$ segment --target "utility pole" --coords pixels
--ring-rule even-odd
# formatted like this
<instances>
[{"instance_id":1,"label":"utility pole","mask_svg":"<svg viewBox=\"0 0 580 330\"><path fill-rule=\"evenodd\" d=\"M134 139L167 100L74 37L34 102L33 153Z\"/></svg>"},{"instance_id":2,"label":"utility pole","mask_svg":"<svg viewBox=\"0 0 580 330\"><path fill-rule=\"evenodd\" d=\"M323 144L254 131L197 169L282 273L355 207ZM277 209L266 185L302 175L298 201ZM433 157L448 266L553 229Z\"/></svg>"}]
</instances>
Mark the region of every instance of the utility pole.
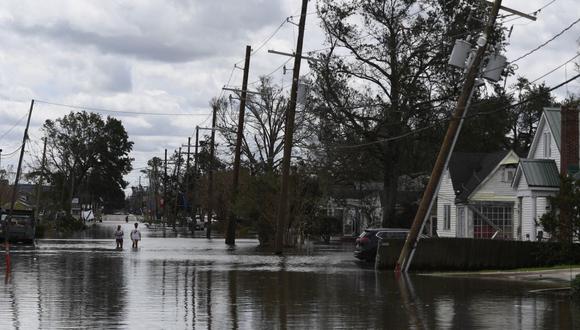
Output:
<instances>
[{"instance_id":1,"label":"utility pole","mask_svg":"<svg viewBox=\"0 0 580 330\"><path fill-rule=\"evenodd\" d=\"M2 188L2 184L1 184L2 182L0 181L0 209L2 208L2 196L3 190L1 188ZM2 168L1 167L1 158L3 150L1 148L0 151L0 172ZM1 181L2 179L2 177L0 177L0 179Z\"/></svg>"},{"instance_id":2,"label":"utility pole","mask_svg":"<svg viewBox=\"0 0 580 330\"><path fill-rule=\"evenodd\" d=\"M199 168L198 163L198 156L199 134L199 126L196 126L195 146L194 155L194 187L198 187ZM197 221L196 216L198 214L199 198L198 192L194 188L194 220ZM202 220L200 216L200 221L204 221Z\"/></svg>"},{"instance_id":3,"label":"utility pole","mask_svg":"<svg viewBox=\"0 0 580 330\"><path fill-rule=\"evenodd\" d=\"M44 137L43 153L42 158L41 165L41 169L39 181L37 185L36 197L35 210L35 219L38 219L39 210L40 206L40 199L42 192L42 188L44 176L45 169L46 153L47 141L47 137Z\"/></svg>"},{"instance_id":4,"label":"utility pole","mask_svg":"<svg viewBox=\"0 0 580 330\"><path fill-rule=\"evenodd\" d=\"M164 227L167 220L167 149L165 149L164 166L164 175L163 204L163 225Z\"/></svg>"},{"instance_id":5,"label":"utility pole","mask_svg":"<svg viewBox=\"0 0 580 330\"><path fill-rule=\"evenodd\" d=\"M479 69L487 48L487 42L493 32L493 28L501 5L502 0L495 0L491 12L483 37L483 42L477 50L475 57L471 65L468 69L464 85L455 110L450 122L439 152L427 186L424 192L412 225L397 262L395 272L407 272L410 264L412 252L416 246L419 235L429 210L447 160L452 151L453 142L456 136L459 132L460 123L466 109Z\"/></svg>"},{"instance_id":6,"label":"utility pole","mask_svg":"<svg viewBox=\"0 0 580 330\"><path fill-rule=\"evenodd\" d=\"M10 210L8 216L5 220L5 246L6 270L7 276L10 270L10 260L9 237L10 231L9 231L11 219L12 218L16 200L18 188L19 179L21 174L21 170L25 149L26 141L28 138L28 132L31 116L33 110L34 104L34 98L31 102L27 122L23 137L20 154L15 181L13 187Z\"/></svg>"},{"instance_id":7,"label":"utility pole","mask_svg":"<svg viewBox=\"0 0 580 330\"><path fill-rule=\"evenodd\" d=\"M280 255L283 251L283 236L287 221L288 198L289 182L290 162L292 150L294 126L295 122L295 114L297 99L297 93L302 55L303 42L308 0L302 0L302 6L299 24L299 30L296 49L296 54L294 59L293 78L289 105L286 120L284 140L284 150L282 164L282 177L280 197L277 218L275 246L275 253Z\"/></svg>"},{"instance_id":8,"label":"utility pole","mask_svg":"<svg viewBox=\"0 0 580 330\"><path fill-rule=\"evenodd\" d=\"M158 215L158 180L156 156L153 159L153 183L154 191L153 189L154 209L154 215L155 219L153 220L157 221Z\"/></svg>"},{"instance_id":9,"label":"utility pole","mask_svg":"<svg viewBox=\"0 0 580 330\"><path fill-rule=\"evenodd\" d=\"M245 111L247 91L248 78L250 62L251 46L247 45L246 49L243 80L240 103L237 136L234 159L233 172L232 198L230 207L229 208L229 215L227 224L225 244L229 245L235 245L236 218L232 209L237 198L239 178L241 152L241 148L243 137L243 132Z\"/></svg>"},{"instance_id":10,"label":"utility pole","mask_svg":"<svg viewBox=\"0 0 580 330\"><path fill-rule=\"evenodd\" d=\"M213 184L214 166L215 144L215 131L216 121L217 105L213 104L212 125L210 146L210 158L208 178L208 206L209 210L208 215L208 220L206 230L206 238L211 240L211 232L212 218L214 206L213 197ZM234 228L234 238L235 236L235 226Z\"/></svg>"},{"instance_id":11,"label":"utility pole","mask_svg":"<svg viewBox=\"0 0 580 330\"><path fill-rule=\"evenodd\" d=\"M139 212L140 210L142 217L143 215L143 188L141 182L141 176L138 177L139 196Z\"/></svg>"},{"instance_id":12,"label":"utility pole","mask_svg":"<svg viewBox=\"0 0 580 330\"><path fill-rule=\"evenodd\" d=\"M178 152L178 156L176 168L176 190L174 206L173 210L174 218L172 224L172 225L174 229L176 224L178 213L178 202L180 190L179 177L180 173L181 159L181 147L179 147Z\"/></svg>"},{"instance_id":13,"label":"utility pole","mask_svg":"<svg viewBox=\"0 0 580 330\"><path fill-rule=\"evenodd\" d=\"M188 216L190 213L190 207L189 190L190 180L189 182L190 174L190 161L191 137L188 137L187 152L187 157L185 175L185 195L184 202L185 200L184 206L185 212Z\"/></svg>"}]
</instances>

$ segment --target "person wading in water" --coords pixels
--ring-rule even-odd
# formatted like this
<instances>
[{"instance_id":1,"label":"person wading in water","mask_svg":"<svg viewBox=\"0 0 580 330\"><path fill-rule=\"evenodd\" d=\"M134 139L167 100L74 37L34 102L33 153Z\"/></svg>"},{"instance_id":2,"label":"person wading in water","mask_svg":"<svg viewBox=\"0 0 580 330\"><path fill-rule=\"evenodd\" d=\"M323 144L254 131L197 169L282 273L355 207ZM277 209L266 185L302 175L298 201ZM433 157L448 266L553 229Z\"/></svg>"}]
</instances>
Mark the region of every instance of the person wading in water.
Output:
<instances>
[{"instance_id":1,"label":"person wading in water","mask_svg":"<svg viewBox=\"0 0 580 330\"><path fill-rule=\"evenodd\" d=\"M130 237L133 243L132 246L134 248L138 248L138 243L141 239L141 234L139 230L137 229L138 225L138 223L134 223L135 229L132 230L130 234Z\"/></svg>"},{"instance_id":2,"label":"person wading in water","mask_svg":"<svg viewBox=\"0 0 580 330\"><path fill-rule=\"evenodd\" d=\"M123 247L123 238L124 234L121 228L121 225L118 225L117 229L114 234L115 235L116 243L117 246L115 247L118 249L122 249Z\"/></svg>"}]
</instances>

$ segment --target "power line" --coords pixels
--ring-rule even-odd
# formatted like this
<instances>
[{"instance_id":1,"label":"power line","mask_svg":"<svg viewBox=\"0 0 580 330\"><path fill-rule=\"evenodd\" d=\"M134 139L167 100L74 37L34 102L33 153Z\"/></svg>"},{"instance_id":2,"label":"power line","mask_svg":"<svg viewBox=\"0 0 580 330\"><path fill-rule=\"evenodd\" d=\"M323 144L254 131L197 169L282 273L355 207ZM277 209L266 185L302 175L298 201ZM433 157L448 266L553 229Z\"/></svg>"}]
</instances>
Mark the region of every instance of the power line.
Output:
<instances>
[{"instance_id":1,"label":"power line","mask_svg":"<svg viewBox=\"0 0 580 330\"><path fill-rule=\"evenodd\" d=\"M275 73L281 69L293 59L291 56L290 58L289 58L279 66L271 72L265 75L261 76L262 77L267 77L271 76ZM255 84L260 82L261 80L262 79L258 79L250 83L248 84L250 85L255 85Z\"/></svg>"},{"instance_id":2,"label":"power line","mask_svg":"<svg viewBox=\"0 0 580 330\"><path fill-rule=\"evenodd\" d=\"M73 105L61 103L52 102L40 100L35 99L35 102L40 103L56 106L75 109L81 110L85 110L97 112L114 113L118 114L139 115L162 116L206 116L206 113L158 113L150 112L134 111L130 111L114 110L101 108L82 106Z\"/></svg>"},{"instance_id":3,"label":"power line","mask_svg":"<svg viewBox=\"0 0 580 330\"><path fill-rule=\"evenodd\" d=\"M509 63L514 63L528 56L547 45L549 43L559 37L579 22L580 22L580 18L578 18L578 19L548 40L531 50L512 61Z\"/></svg>"},{"instance_id":4,"label":"power line","mask_svg":"<svg viewBox=\"0 0 580 330\"><path fill-rule=\"evenodd\" d=\"M354 145L342 145L331 146L331 148L336 149L352 149L387 142L398 140L411 136L435 127L447 121L452 120L452 118L448 117L439 121L424 127L419 128L415 129L403 134L392 137L387 138ZM532 96L517 103L506 106L501 107L492 111L485 112L481 112L471 115L465 116L465 119L468 119L480 116L488 115L519 106L526 103L530 102L534 97ZM548 92L555 90L579 78L580 78L580 74L579 74L559 84L548 89ZM319 148L305 148L308 149L321 149Z\"/></svg>"},{"instance_id":5,"label":"power line","mask_svg":"<svg viewBox=\"0 0 580 330\"><path fill-rule=\"evenodd\" d=\"M270 36L265 39L256 49L251 52L251 54L252 56L262 49L280 30L288 21L288 20L290 17L286 18L281 22L281 23Z\"/></svg>"},{"instance_id":6,"label":"power line","mask_svg":"<svg viewBox=\"0 0 580 330\"><path fill-rule=\"evenodd\" d=\"M546 73L532 81L529 83L533 83L547 76L564 66L569 63L575 59L580 56L580 53L576 54L576 55L560 65Z\"/></svg>"},{"instance_id":7,"label":"power line","mask_svg":"<svg viewBox=\"0 0 580 330\"><path fill-rule=\"evenodd\" d=\"M0 140L1 140L7 135L16 127L26 118L27 114L26 112L10 129L0 136Z\"/></svg>"},{"instance_id":8,"label":"power line","mask_svg":"<svg viewBox=\"0 0 580 330\"><path fill-rule=\"evenodd\" d=\"M15 155L22 147L22 143L17 149L11 152L6 154L1 154L2 158L10 158L10 157Z\"/></svg>"}]
</instances>

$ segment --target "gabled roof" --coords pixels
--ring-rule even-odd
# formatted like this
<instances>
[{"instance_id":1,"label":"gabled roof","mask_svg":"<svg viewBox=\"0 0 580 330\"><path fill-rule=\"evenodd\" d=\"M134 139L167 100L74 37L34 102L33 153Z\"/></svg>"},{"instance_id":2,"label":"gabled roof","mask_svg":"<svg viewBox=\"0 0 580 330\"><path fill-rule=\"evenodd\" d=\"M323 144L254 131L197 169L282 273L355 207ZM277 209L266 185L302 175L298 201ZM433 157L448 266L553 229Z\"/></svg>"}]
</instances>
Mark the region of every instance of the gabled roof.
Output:
<instances>
[{"instance_id":1,"label":"gabled roof","mask_svg":"<svg viewBox=\"0 0 580 330\"><path fill-rule=\"evenodd\" d=\"M542 131L545 125L548 125L554 139L559 152L561 149L560 145L561 143L561 115L560 108L544 108L543 112L537 127L536 132L533 139L529 150L528 157L533 157L535 151L542 135L537 133Z\"/></svg>"},{"instance_id":2,"label":"gabled roof","mask_svg":"<svg viewBox=\"0 0 580 330\"><path fill-rule=\"evenodd\" d=\"M552 134L559 150L561 150L560 144L561 132L561 115L560 108L544 108L544 113L552 132Z\"/></svg>"},{"instance_id":3,"label":"gabled roof","mask_svg":"<svg viewBox=\"0 0 580 330\"><path fill-rule=\"evenodd\" d=\"M560 178L558 169L555 161L551 159L521 159L514 181L514 187L517 187L517 185L521 179L522 175L524 176L529 187L559 188L560 184Z\"/></svg>"},{"instance_id":4,"label":"gabled roof","mask_svg":"<svg viewBox=\"0 0 580 330\"><path fill-rule=\"evenodd\" d=\"M456 199L460 201L465 201L469 196L487 177L508 154L511 151L500 151L493 153L453 153L449 163L449 170L454 190L456 195Z\"/></svg>"}]
</instances>

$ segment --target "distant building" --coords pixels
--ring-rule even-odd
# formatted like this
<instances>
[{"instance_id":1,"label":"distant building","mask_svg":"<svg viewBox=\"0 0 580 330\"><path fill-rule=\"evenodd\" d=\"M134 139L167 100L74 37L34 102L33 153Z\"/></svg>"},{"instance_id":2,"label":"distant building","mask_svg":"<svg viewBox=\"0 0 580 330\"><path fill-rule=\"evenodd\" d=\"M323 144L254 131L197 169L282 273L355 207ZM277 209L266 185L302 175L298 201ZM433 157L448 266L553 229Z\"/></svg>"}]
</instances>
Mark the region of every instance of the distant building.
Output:
<instances>
[{"instance_id":1,"label":"distant building","mask_svg":"<svg viewBox=\"0 0 580 330\"><path fill-rule=\"evenodd\" d=\"M328 197L322 207L325 209L326 215L335 217L341 220L342 224L342 234L345 236L356 236L362 232L365 228L376 227L381 227L383 212L381 201L383 193L383 182L354 182L349 184L335 185L331 186ZM401 222L409 225L415 212L409 212L409 208L414 210L419 200L427 181L427 175L420 175L415 177L405 176L399 177L399 187L397 197L396 214Z\"/></svg>"}]
</instances>

